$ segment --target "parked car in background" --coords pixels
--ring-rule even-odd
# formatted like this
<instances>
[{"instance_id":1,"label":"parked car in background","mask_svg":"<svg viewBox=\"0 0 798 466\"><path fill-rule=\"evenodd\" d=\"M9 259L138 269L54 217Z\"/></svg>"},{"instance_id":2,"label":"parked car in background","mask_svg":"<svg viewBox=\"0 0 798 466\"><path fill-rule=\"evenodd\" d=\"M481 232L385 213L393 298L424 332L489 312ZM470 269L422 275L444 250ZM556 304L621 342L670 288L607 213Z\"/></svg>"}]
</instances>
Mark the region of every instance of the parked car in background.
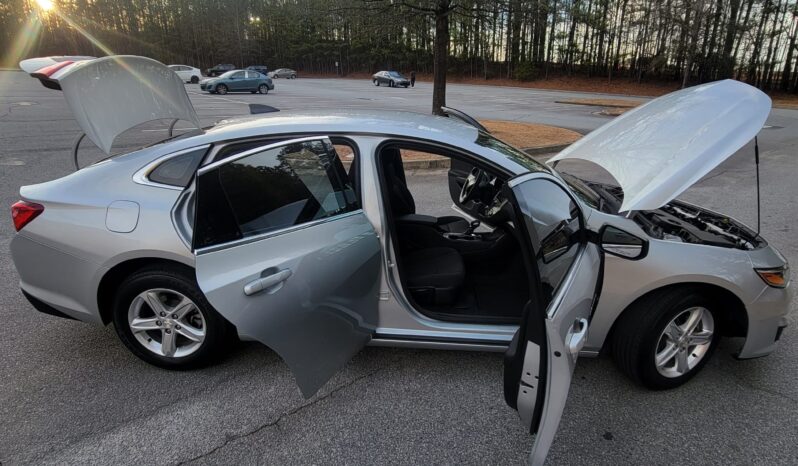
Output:
<instances>
[{"instance_id":1,"label":"parked car in background","mask_svg":"<svg viewBox=\"0 0 798 466\"><path fill-rule=\"evenodd\" d=\"M218 77L206 79L200 82L200 86L201 90L211 93L226 94L229 92L248 92L266 94L275 88L271 78L256 71L242 70L233 70L225 73Z\"/></svg>"},{"instance_id":2,"label":"parked car in background","mask_svg":"<svg viewBox=\"0 0 798 466\"><path fill-rule=\"evenodd\" d=\"M234 70L236 67L232 64L218 64L213 67L208 69L206 75L212 77L219 76L228 71Z\"/></svg>"},{"instance_id":3,"label":"parked car in background","mask_svg":"<svg viewBox=\"0 0 798 466\"><path fill-rule=\"evenodd\" d=\"M202 77L202 74L200 69L186 65L169 65L168 67L172 70L185 82L189 82L194 84L199 83Z\"/></svg>"},{"instance_id":4,"label":"parked car in background","mask_svg":"<svg viewBox=\"0 0 798 466\"><path fill-rule=\"evenodd\" d=\"M268 67L264 65L251 65L246 68L246 70L255 71L268 76Z\"/></svg>"},{"instance_id":5,"label":"parked car in background","mask_svg":"<svg viewBox=\"0 0 798 466\"><path fill-rule=\"evenodd\" d=\"M381 71L374 74L371 81L377 86L383 84L389 87L403 87L408 88L410 85L410 80L399 72L395 71Z\"/></svg>"},{"instance_id":6,"label":"parked car in background","mask_svg":"<svg viewBox=\"0 0 798 466\"><path fill-rule=\"evenodd\" d=\"M297 73L295 70L286 68L280 68L269 73L269 76L273 78L282 78L293 79L297 78Z\"/></svg>"}]
</instances>

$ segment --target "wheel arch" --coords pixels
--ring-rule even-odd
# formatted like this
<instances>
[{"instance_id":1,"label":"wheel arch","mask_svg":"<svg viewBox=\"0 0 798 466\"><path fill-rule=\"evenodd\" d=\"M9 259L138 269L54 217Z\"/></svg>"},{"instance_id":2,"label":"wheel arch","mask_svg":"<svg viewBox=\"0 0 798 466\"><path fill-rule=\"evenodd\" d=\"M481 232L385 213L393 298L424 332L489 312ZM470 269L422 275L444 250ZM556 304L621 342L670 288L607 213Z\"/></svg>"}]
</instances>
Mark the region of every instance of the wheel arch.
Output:
<instances>
[{"instance_id":1,"label":"wheel arch","mask_svg":"<svg viewBox=\"0 0 798 466\"><path fill-rule=\"evenodd\" d=\"M180 270L187 273L193 277L196 277L194 268L184 263L175 260L157 257L141 257L130 259L120 262L112 267L102 276L97 289L97 304L100 316L104 325L108 325L112 320L114 292L125 278L136 272L145 268L158 266L171 268Z\"/></svg>"},{"instance_id":2,"label":"wheel arch","mask_svg":"<svg viewBox=\"0 0 798 466\"><path fill-rule=\"evenodd\" d=\"M670 292L680 290L684 292L697 292L707 296L713 301L717 300L720 310L725 308L726 312L715 312L714 316L718 317L722 336L743 337L747 336L748 322L748 315L743 301L733 292L728 289L718 285L704 282L682 282L669 284L652 289L639 296L627 305L616 317L602 344L600 353L606 353L610 346L608 342L612 341L616 329L619 323L637 303L655 293Z\"/></svg>"}]
</instances>

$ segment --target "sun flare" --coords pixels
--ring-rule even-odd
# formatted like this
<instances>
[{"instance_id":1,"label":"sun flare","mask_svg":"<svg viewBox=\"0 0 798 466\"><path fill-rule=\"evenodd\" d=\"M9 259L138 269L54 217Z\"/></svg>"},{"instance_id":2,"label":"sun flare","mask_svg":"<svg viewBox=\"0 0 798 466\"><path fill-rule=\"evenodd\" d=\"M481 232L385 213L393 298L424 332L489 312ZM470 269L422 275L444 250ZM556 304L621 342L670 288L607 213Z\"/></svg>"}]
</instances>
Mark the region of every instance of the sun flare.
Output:
<instances>
[{"instance_id":1,"label":"sun flare","mask_svg":"<svg viewBox=\"0 0 798 466\"><path fill-rule=\"evenodd\" d=\"M49 11L53 9L54 8L54 4L52 0L35 0L35 2L40 9L44 11Z\"/></svg>"}]
</instances>

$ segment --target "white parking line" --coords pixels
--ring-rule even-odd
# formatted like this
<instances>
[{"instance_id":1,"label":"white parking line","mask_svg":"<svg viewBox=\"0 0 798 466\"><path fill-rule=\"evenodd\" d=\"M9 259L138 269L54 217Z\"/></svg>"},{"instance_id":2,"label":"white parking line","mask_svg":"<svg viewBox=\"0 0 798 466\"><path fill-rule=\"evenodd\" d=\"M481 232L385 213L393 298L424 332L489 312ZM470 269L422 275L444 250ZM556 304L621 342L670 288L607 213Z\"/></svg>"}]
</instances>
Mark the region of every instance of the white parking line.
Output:
<instances>
[{"instance_id":1,"label":"white parking line","mask_svg":"<svg viewBox=\"0 0 798 466\"><path fill-rule=\"evenodd\" d=\"M231 99L215 95L207 94L205 94L193 91L189 91L188 93L196 95L205 98L222 100L234 103L247 105L250 103L249 102L233 100Z\"/></svg>"}]
</instances>

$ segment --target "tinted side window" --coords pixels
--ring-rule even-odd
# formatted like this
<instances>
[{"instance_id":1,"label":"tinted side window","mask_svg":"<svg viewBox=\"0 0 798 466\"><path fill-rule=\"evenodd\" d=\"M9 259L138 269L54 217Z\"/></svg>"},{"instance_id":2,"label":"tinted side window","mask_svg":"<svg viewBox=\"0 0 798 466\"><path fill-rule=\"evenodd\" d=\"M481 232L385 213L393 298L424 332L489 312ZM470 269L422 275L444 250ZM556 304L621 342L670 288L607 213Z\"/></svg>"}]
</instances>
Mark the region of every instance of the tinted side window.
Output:
<instances>
[{"instance_id":1,"label":"tinted side window","mask_svg":"<svg viewBox=\"0 0 798 466\"><path fill-rule=\"evenodd\" d=\"M148 175L148 179L153 182L174 186L185 187L189 184L197 168L203 159L207 151L207 146L199 149L179 155L167 160L160 164Z\"/></svg>"},{"instance_id":2,"label":"tinted side window","mask_svg":"<svg viewBox=\"0 0 798 466\"><path fill-rule=\"evenodd\" d=\"M313 140L261 151L230 162L200 176L198 184L198 205L195 224L195 247L198 248L256 235L337 215L358 209L359 205L342 165L329 140Z\"/></svg>"},{"instance_id":3,"label":"tinted side window","mask_svg":"<svg viewBox=\"0 0 798 466\"><path fill-rule=\"evenodd\" d=\"M525 182L516 187L516 197L524 217L540 275L544 301L543 306L547 306L562 283L575 259L583 237L581 223L581 212L571 197L558 185L548 179L535 179Z\"/></svg>"}]
</instances>

